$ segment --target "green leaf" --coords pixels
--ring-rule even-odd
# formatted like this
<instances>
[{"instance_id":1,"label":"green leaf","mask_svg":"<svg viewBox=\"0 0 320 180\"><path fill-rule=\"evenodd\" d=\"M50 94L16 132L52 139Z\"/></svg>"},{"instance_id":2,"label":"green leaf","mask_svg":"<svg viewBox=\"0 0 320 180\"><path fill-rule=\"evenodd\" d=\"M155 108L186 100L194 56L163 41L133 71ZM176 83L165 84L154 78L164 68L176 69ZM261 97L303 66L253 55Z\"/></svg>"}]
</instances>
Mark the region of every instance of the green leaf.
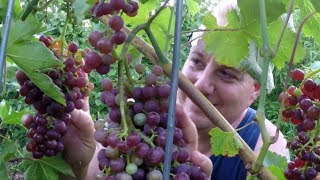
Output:
<instances>
[{"instance_id":1,"label":"green leaf","mask_svg":"<svg viewBox=\"0 0 320 180\"><path fill-rule=\"evenodd\" d=\"M9 177L7 167L5 162L4 161L0 159L0 175L1 179L5 180L9 180Z\"/></svg>"},{"instance_id":2,"label":"green leaf","mask_svg":"<svg viewBox=\"0 0 320 180\"><path fill-rule=\"evenodd\" d=\"M203 16L202 20L202 24L205 25L206 29L214 29L218 27L216 19L211 13L207 13L207 14Z\"/></svg>"},{"instance_id":3,"label":"green leaf","mask_svg":"<svg viewBox=\"0 0 320 180\"><path fill-rule=\"evenodd\" d=\"M278 153L272 152L268 150L263 163L266 167L273 165L278 167L284 171L287 167L287 161L286 157L276 154Z\"/></svg>"},{"instance_id":4,"label":"green leaf","mask_svg":"<svg viewBox=\"0 0 320 180\"><path fill-rule=\"evenodd\" d=\"M0 3L0 25L2 21L3 23L3 19L4 21L6 16L8 5L8 0L1 0ZM22 9L20 5L20 1L14 1L13 17L15 18L18 17L19 13L23 10Z\"/></svg>"},{"instance_id":5,"label":"green leaf","mask_svg":"<svg viewBox=\"0 0 320 180\"><path fill-rule=\"evenodd\" d=\"M252 23L258 22L259 24L260 20L259 5L259 1L245 0L238 0L238 5L240 9L240 12L242 27L244 27ZM285 5L282 1L278 0L266 0L265 3L266 10L267 14L267 22L270 23L277 19L283 14L286 12Z\"/></svg>"},{"instance_id":6,"label":"green leaf","mask_svg":"<svg viewBox=\"0 0 320 180\"><path fill-rule=\"evenodd\" d=\"M278 180L286 180L286 178L284 176L284 170L283 170L280 168L274 165L272 165L266 168L269 170L270 170L270 171L277 179Z\"/></svg>"},{"instance_id":7,"label":"green leaf","mask_svg":"<svg viewBox=\"0 0 320 180\"><path fill-rule=\"evenodd\" d=\"M7 161L14 157L15 153L17 152L17 148L16 144L12 141L8 139L5 138L0 145L0 161L2 160Z\"/></svg>"},{"instance_id":8,"label":"green leaf","mask_svg":"<svg viewBox=\"0 0 320 180\"><path fill-rule=\"evenodd\" d=\"M230 157L237 155L239 151L241 148L239 141L236 136L236 132L225 132L223 131L219 128L214 128L210 130L209 135L211 136L210 140L211 146L211 150L213 154L213 155L217 156L220 155Z\"/></svg>"},{"instance_id":9,"label":"green leaf","mask_svg":"<svg viewBox=\"0 0 320 180\"><path fill-rule=\"evenodd\" d=\"M24 175L26 180L39 180L48 179L52 180L59 179L59 175L63 174L66 175L70 176L75 177L75 176L71 168L62 157L61 155L57 155L59 156L49 157L45 157L39 160L24 160L23 163L24 167L28 167Z\"/></svg>"},{"instance_id":10,"label":"green leaf","mask_svg":"<svg viewBox=\"0 0 320 180\"><path fill-rule=\"evenodd\" d=\"M6 81L9 82L16 82L15 74L18 70L19 68L15 65L9 65L9 62L6 68Z\"/></svg>"},{"instance_id":11,"label":"green leaf","mask_svg":"<svg viewBox=\"0 0 320 180\"><path fill-rule=\"evenodd\" d=\"M320 1L318 0L311 0L311 2L317 12L320 12Z\"/></svg>"},{"instance_id":12,"label":"green leaf","mask_svg":"<svg viewBox=\"0 0 320 180\"><path fill-rule=\"evenodd\" d=\"M318 45L320 45L320 13L317 13L315 14L307 20L303 27L303 32L305 36L309 37L313 37ZM311 2L309 1L298 1L298 6L300 9L301 16L302 18L306 17L310 13L315 11L315 9Z\"/></svg>"},{"instance_id":13,"label":"green leaf","mask_svg":"<svg viewBox=\"0 0 320 180\"><path fill-rule=\"evenodd\" d=\"M11 24L10 31L7 46L9 48L15 43L21 42L22 41L26 41L30 39L32 39L33 35L40 32L44 30L45 29L41 27L41 23L39 23L34 19L32 18L28 19L29 20L23 21L20 20ZM30 51L31 54L31 52L33 53L37 51Z\"/></svg>"},{"instance_id":14,"label":"green leaf","mask_svg":"<svg viewBox=\"0 0 320 180\"><path fill-rule=\"evenodd\" d=\"M192 16L193 16L197 13L200 12L200 8L199 3L193 0L186 0L185 3L188 9L188 13L189 11Z\"/></svg>"},{"instance_id":15,"label":"green leaf","mask_svg":"<svg viewBox=\"0 0 320 180\"><path fill-rule=\"evenodd\" d=\"M125 23L128 24L131 28L132 29L136 26L140 24L145 23L148 19L151 13L159 7L159 2L154 0L149 0L147 3L143 4L139 4L139 8L138 13L135 17L130 17L125 15L123 16L122 17Z\"/></svg>"},{"instance_id":16,"label":"green leaf","mask_svg":"<svg viewBox=\"0 0 320 180\"><path fill-rule=\"evenodd\" d=\"M211 53L215 56L218 63L233 67L238 66L239 66L241 61L246 57L247 57L249 53L249 49L248 48L249 44L248 42L249 40L247 36L244 32L240 31L228 32L219 32L215 31L213 32L209 32L204 34L203 37L205 44L205 48L207 53ZM226 50L228 50L228 53L226 53Z\"/></svg>"},{"instance_id":17,"label":"green leaf","mask_svg":"<svg viewBox=\"0 0 320 180\"><path fill-rule=\"evenodd\" d=\"M0 103L0 117L2 120L4 124L13 124L20 125L21 123L21 119L24 114L28 114L30 112L26 110L18 111L13 111L12 107L10 105L7 101L3 100Z\"/></svg>"},{"instance_id":18,"label":"green leaf","mask_svg":"<svg viewBox=\"0 0 320 180\"><path fill-rule=\"evenodd\" d=\"M7 51L7 56L11 58L15 63L15 64L19 66L35 84L38 87L46 94L61 104L65 105L65 100L63 95L58 86L53 83L50 77L40 72L50 68L58 68L63 67L63 63L62 63L54 57L52 52L43 45L43 43L37 42L24 42L22 43L16 43L9 47Z\"/></svg>"},{"instance_id":19,"label":"green leaf","mask_svg":"<svg viewBox=\"0 0 320 180\"><path fill-rule=\"evenodd\" d=\"M78 23L79 25L82 21L83 19L83 17L85 13L89 8L90 7L87 3L86 0L75 0L72 5L74 10L74 13Z\"/></svg>"},{"instance_id":20,"label":"green leaf","mask_svg":"<svg viewBox=\"0 0 320 180\"><path fill-rule=\"evenodd\" d=\"M170 23L169 19L171 15L171 9L169 8L165 8L167 9L162 10L158 16L155 19L151 25L151 29L161 49L164 50L166 45L167 41L169 41L169 45L172 44L173 40L174 26L175 20L173 17L170 31L168 34L169 21ZM167 35L169 34L169 36ZM173 14L174 16L174 13Z\"/></svg>"},{"instance_id":21,"label":"green leaf","mask_svg":"<svg viewBox=\"0 0 320 180\"><path fill-rule=\"evenodd\" d=\"M294 32L287 28L285 32L280 45L278 51L276 55L272 60L273 64L275 64L276 67L280 69L284 67L285 63L285 62L289 62L293 50L293 46L295 41L296 35ZM270 47L275 47L279 37L279 35L283 27L283 22L281 19L277 19L279 20L275 21L268 26L268 36L270 44ZM305 53L304 49L302 47L301 43L299 43L296 50L294 58L294 63L298 62L302 60L303 60ZM261 38L259 43L261 48Z\"/></svg>"}]
</instances>

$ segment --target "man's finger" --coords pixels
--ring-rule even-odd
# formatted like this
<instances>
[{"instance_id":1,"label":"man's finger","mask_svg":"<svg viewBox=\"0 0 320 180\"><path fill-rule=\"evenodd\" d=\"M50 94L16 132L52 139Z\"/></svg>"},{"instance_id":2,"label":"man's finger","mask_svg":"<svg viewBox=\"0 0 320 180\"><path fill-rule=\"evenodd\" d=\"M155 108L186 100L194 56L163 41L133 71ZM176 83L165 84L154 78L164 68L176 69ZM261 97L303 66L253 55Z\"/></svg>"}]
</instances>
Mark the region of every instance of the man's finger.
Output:
<instances>
[{"instance_id":1,"label":"man's finger","mask_svg":"<svg viewBox=\"0 0 320 180\"><path fill-rule=\"evenodd\" d=\"M212 162L210 159L210 158L203 154L198 151L193 151L190 156L191 162L196 165L200 167L205 173L208 177L210 177L212 172L213 167Z\"/></svg>"},{"instance_id":2,"label":"man's finger","mask_svg":"<svg viewBox=\"0 0 320 180\"><path fill-rule=\"evenodd\" d=\"M177 126L178 127L182 129L184 135L184 139L188 145L187 145L189 150L192 151L196 150L198 146L198 141L197 130L195 125L191 120L184 112L182 108L182 106L178 105L176 107Z\"/></svg>"},{"instance_id":3,"label":"man's finger","mask_svg":"<svg viewBox=\"0 0 320 180\"><path fill-rule=\"evenodd\" d=\"M70 113L72 118L72 125L84 134L88 134L94 132L94 124L92 119L89 113L90 112L85 112L82 110L75 109Z\"/></svg>"}]
</instances>

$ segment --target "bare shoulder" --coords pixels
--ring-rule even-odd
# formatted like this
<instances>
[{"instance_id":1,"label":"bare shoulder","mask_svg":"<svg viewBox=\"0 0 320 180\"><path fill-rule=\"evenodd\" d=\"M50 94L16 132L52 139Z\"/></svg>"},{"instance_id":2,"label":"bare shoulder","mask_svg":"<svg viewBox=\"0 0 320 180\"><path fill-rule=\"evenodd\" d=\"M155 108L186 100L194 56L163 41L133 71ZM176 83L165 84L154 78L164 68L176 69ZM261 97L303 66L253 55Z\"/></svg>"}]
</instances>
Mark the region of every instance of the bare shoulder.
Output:
<instances>
[{"instance_id":1,"label":"bare shoulder","mask_svg":"<svg viewBox=\"0 0 320 180\"><path fill-rule=\"evenodd\" d=\"M281 131L279 134L278 140L273 144L269 147L269 150L278 154L284 156L289 160L290 159L289 150L286 148L287 142ZM268 120L266 118L265 123L265 125L269 135L272 136L274 136L276 132L276 126ZM262 140L261 133L258 140L258 141L254 150L254 152L258 154L262 145L263 141Z\"/></svg>"}]
</instances>

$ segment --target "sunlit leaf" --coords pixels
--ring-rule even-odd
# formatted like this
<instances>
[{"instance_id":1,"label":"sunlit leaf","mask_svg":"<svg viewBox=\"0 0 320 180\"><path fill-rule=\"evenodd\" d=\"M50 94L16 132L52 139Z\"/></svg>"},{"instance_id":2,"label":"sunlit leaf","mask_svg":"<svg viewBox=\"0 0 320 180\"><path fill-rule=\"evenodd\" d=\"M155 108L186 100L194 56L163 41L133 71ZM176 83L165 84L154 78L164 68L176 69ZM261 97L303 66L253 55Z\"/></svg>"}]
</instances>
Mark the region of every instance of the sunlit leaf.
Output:
<instances>
[{"instance_id":1,"label":"sunlit leaf","mask_svg":"<svg viewBox=\"0 0 320 180\"><path fill-rule=\"evenodd\" d=\"M193 0L186 0L185 3L188 9L188 10L193 17L195 14L200 12L200 10L199 3Z\"/></svg>"},{"instance_id":2,"label":"sunlit leaf","mask_svg":"<svg viewBox=\"0 0 320 180\"><path fill-rule=\"evenodd\" d=\"M203 37L206 47L205 46L206 52L214 54L215 57L217 62L224 65L233 67L235 66L239 66L241 61L246 57L249 55L249 50L248 48L249 44L248 42L249 40L246 34L240 31L228 32L221 32L216 31L212 32L204 33ZM227 49L227 54L226 52Z\"/></svg>"},{"instance_id":3,"label":"sunlit leaf","mask_svg":"<svg viewBox=\"0 0 320 180\"><path fill-rule=\"evenodd\" d=\"M214 128L210 130L209 135L211 136L210 140L211 146L211 150L213 154L213 155L217 156L220 155L230 157L237 155L239 151L241 148L239 141L236 136L236 132L225 132L223 131L219 128Z\"/></svg>"},{"instance_id":4,"label":"sunlit leaf","mask_svg":"<svg viewBox=\"0 0 320 180\"><path fill-rule=\"evenodd\" d=\"M50 77L41 72L42 71L51 68L60 68L64 65L54 57L52 52L47 49L42 43L38 42L23 42L21 43L16 43L9 47L7 51L7 56L11 58L27 75L35 84L38 87L46 94L61 104L65 104L65 100L63 95L59 88L53 83Z\"/></svg>"}]
</instances>

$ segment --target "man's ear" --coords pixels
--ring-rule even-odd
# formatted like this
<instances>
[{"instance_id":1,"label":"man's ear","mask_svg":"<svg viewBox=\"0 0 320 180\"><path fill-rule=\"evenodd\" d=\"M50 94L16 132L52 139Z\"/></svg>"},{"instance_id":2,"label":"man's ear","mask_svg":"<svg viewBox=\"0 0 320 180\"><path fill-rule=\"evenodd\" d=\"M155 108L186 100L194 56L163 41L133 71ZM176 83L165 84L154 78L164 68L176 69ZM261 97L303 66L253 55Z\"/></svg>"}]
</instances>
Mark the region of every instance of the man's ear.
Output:
<instances>
[{"instance_id":1,"label":"man's ear","mask_svg":"<svg viewBox=\"0 0 320 180\"><path fill-rule=\"evenodd\" d=\"M253 101L257 99L260 94L260 85L256 80L255 82L254 80L253 89L252 95Z\"/></svg>"}]
</instances>

